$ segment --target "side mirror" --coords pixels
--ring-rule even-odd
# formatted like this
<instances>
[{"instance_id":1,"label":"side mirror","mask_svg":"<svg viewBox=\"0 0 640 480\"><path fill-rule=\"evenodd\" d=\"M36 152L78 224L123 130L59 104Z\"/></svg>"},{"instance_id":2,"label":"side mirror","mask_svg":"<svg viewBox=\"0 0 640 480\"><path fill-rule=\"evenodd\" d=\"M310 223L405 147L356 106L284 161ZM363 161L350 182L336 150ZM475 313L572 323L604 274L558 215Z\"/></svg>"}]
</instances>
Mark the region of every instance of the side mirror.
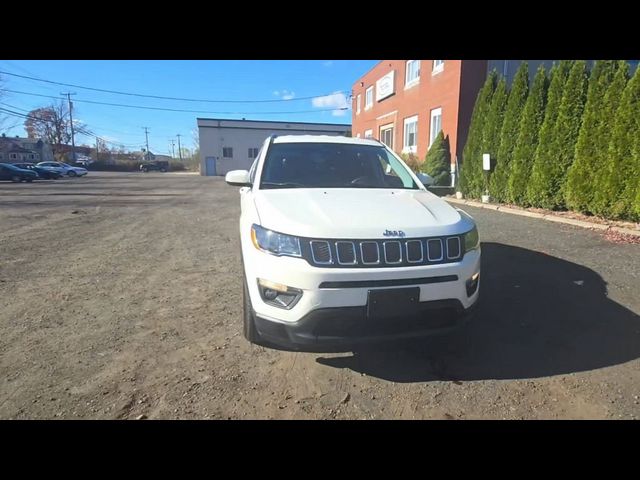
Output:
<instances>
[{"instance_id":1,"label":"side mirror","mask_svg":"<svg viewBox=\"0 0 640 480\"><path fill-rule=\"evenodd\" d=\"M421 183L426 187L433 185L434 181L434 179L430 176L424 173L421 172L417 174L417 176Z\"/></svg>"},{"instance_id":2,"label":"side mirror","mask_svg":"<svg viewBox=\"0 0 640 480\"><path fill-rule=\"evenodd\" d=\"M245 170L234 170L228 172L225 177L226 183L233 186L238 186L242 187L247 186L251 186L249 171Z\"/></svg>"}]
</instances>

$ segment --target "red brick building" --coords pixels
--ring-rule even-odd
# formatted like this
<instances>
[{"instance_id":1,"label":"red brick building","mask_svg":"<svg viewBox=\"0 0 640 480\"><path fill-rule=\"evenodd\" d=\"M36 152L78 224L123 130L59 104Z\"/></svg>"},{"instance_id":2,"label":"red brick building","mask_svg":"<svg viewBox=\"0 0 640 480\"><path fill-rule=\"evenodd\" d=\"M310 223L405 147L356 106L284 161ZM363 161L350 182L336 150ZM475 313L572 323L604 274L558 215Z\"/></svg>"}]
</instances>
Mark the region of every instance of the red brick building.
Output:
<instances>
[{"instance_id":1,"label":"red brick building","mask_svg":"<svg viewBox=\"0 0 640 480\"><path fill-rule=\"evenodd\" d=\"M433 140L442 129L449 139L453 164L457 156L459 161L466 141L471 116L476 97L487 76L487 60L382 60L353 84L352 133L353 137L372 137L381 140L398 153L414 153L423 160Z\"/></svg>"}]
</instances>

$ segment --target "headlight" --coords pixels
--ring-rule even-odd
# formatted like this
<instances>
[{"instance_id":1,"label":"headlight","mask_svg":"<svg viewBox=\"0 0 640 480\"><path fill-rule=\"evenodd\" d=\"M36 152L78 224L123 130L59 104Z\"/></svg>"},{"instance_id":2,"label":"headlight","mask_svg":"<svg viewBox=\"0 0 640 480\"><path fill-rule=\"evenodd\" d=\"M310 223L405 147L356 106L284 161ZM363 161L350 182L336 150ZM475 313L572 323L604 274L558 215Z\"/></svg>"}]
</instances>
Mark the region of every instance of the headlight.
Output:
<instances>
[{"instance_id":1,"label":"headlight","mask_svg":"<svg viewBox=\"0 0 640 480\"><path fill-rule=\"evenodd\" d=\"M465 253L472 250L479 248L480 243L478 231L476 226L471 230L464 235L464 251Z\"/></svg>"},{"instance_id":2,"label":"headlight","mask_svg":"<svg viewBox=\"0 0 640 480\"><path fill-rule=\"evenodd\" d=\"M251 231L252 242L257 249L276 255L283 255L288 256L301 257L300 240L296 237L274 232L253 223Z\"/></svg>"}]
</instances>

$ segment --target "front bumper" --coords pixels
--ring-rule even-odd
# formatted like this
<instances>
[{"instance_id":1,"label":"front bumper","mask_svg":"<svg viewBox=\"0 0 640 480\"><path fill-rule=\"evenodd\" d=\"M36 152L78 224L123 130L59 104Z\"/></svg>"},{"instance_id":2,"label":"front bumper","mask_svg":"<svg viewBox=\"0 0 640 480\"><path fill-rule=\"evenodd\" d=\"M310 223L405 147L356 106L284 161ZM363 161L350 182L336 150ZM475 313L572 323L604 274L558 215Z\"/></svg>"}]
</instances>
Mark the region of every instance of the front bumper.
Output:
<instances>
[{"instance_id":1,"label":"front bumper","mask_svg":"<svg viewBox=\"0 0 640 480\"><path fill-rule=\"evenodd\" d=\"M472 294L467 293L466 281L480 271L481 252L479 248L466 253L459 262L433 265L375 268L324 268L312 266L303 259L273 256L257 250L243 239L243 258L248 291L255 314L257 330L265 340L276 345L297 349L313 346L330 347L372 341L382 338L401 338L441 332L454 328L469 317L479 297L480 278ZM410 286L420 288L415 311L398 319L392 319L385 325L372 325L367 318L368 291L393 288L405 288ZM286 309L267 304L260 295L258 284L259 278L291 287L302 291L302 295L292 308ZM447 320L440 323L443 316Z\"/></svg>"},{"instance_id":2,"label":"front bumper","mask_svg":"<svg viewBox=\"0 0 640 480\"><path fill-rule=\"evenodd\" d=\"M477 306L477 302L465 309L459 301L450 299L425 302L419 302L414 312L405 316L373 321L367 318L367 307L347 307L318 309L307 314L298 322L287 324L270 321L259 316L255 317L256 327L262 340L269 345L286 349L319 352L350 350L360 345L376 342L413 338L446 333L456 329L472 318Z\"/></svg>"}]
</instances>

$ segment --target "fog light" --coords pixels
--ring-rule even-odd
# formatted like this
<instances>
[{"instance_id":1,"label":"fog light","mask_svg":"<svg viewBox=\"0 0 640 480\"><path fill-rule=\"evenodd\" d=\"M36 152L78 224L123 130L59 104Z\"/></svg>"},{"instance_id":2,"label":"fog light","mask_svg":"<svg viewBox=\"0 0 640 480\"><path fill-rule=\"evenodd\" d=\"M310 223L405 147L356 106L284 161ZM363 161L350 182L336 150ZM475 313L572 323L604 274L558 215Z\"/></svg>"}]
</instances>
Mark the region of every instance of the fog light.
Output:
<instances>
[{"instance_id":1,"label":"fog light","mask_svg":"<svg viewBox=\"0 0 640 480\"><path fill-rule=\"evenodd\" d=\"M262 299L266 304L285 309L290 309L298 302L302 295L302 290L267 280L263 279L258 279L258 285L260 294Z\"/></svg>"},{"instance_id":2,"label":"fog light","mask_svg":"<svg viewBox=\"0 0 640 480\"><path fill-rule=\"evenodd\" d=\"M264 295L265 299L269 300L273 300L278 296L278 292L269 288L264 288Z\"/></svg>"},{"instance_id":3,"label":"fog light","mask_svg":"<svg viewBox=\"0 0 640 480\"><path fill-rule=\"evenodd\" d=\"M466 288L467 296L470 297L476 292L478 286L480 273L478 272L466 281Z\"/></svg>"}]
</instances>

